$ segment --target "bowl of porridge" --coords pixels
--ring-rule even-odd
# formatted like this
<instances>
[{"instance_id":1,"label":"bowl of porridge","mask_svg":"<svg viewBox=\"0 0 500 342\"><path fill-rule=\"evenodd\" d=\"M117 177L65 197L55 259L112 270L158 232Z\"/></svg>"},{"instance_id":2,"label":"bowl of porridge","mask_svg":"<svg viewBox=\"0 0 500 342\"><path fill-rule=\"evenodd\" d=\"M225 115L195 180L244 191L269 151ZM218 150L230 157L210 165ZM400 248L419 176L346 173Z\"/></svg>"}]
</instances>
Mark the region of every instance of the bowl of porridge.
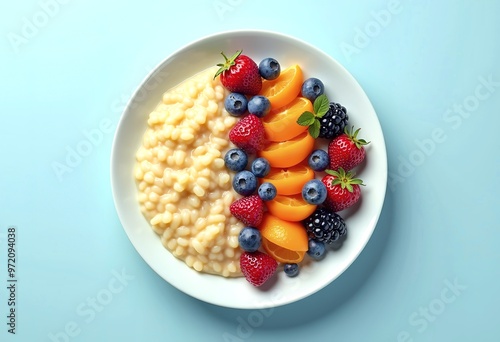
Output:
<instances>
[{"instance_id":1,"label":"bowl of porridge","mask_svg":"<svg viewBox=\"0 0 500 342\"><path fill-rule=\"evenodd\" d=\"M384 199L387 180L387 160L383 135L377 116L368 98L354 78L334 59L315 47L295 38L274 32L249 30L218 33L198 40L178 50L164 60L144 79L130 99L119 122L113 142L111 162L111 184L116 210L125 232L138 253L155 272L173 286L189 295L212 304L235 308L266 308L287 304L304 298L327 286L348 268L367 244L375 229ZM300 64L305 76L322 78L330 97L346 106L351 114L350 124L364 128L365 138L370 141L367 160L363 168L363 180L366 185L362 201L346 219L349 234L342 247L320 262L307 262L302 268L298 277L288 278L280 268L270 281L260 288L253 287L242 275L239 265L241 250L238 243L238 235L243 226L229 211L230 203L241 197L232 188L231 180L233 175L224 165L224 153L235 146L228 139L229 132L239 119L225 112L224 100L228 92L214 76L223 51L230 53L240 49L257 61L270 57L277 59L282 66Z\"/></svg>"}]
</instances>

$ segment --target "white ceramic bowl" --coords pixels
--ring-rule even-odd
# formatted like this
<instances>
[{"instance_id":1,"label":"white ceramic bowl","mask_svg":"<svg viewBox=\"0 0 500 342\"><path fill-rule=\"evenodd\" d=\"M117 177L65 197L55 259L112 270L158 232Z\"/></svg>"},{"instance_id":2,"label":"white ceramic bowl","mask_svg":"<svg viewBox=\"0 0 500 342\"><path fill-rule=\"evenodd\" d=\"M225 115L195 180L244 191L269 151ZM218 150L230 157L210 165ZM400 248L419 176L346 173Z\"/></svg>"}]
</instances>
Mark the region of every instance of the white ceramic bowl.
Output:
<instances>
[{"instance_id":1,"label":"white ceramic bowl","mask_svg":"<svg viewBox=\"0 0 500 342\"><path fill-rule=\"evenodd\" d=\"M297 301L314 293L331 283L353 263L368 242L376 226L383 205L387 181L387 158L383 134L376 114L368 98L356 80L334 59L313 46L292 37L273 32L249 30L225 32L205 37L178 50L158 65L145 79L133 95L120 120L114 139L111 160L111 181L116 210L125 231L136 250L151 268L172 285L187 294L209 303L232 308L263 308L274 307ZM301 66L305 77L318 77L324 82L329 99L340 103L348 109L350 126L362 127L360 135L371 142L367 148L367 159L357 175L367 184L362 190L362 201L355 209L341 213L347 223L348 237L339 250L330 253L322 261L306 263L297 278L289 278L282 271L261 288L255 288L243 278L228 278L196 272L172 255L161 243L158 235L154 233L140 211L137 199L137 191L133 173L135 155L147 126L147 117L161 99L164 92L189 77L221 61L221 50L229 54L241 48L257 62L267 57L276 58L284 68L295 63Z\"/></svg>"}]
</instances>

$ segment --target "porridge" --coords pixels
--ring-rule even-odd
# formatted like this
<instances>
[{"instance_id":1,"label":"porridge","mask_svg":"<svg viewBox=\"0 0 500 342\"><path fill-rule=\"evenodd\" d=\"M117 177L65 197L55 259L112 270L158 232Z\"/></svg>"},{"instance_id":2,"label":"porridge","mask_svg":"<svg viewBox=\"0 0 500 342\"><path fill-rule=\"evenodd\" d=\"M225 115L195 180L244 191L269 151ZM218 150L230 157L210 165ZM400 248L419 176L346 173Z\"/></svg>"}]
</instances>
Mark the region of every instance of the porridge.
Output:
<instances>
[{"instance_id":1,"label":"porridge","mask_svg":"<svg viewBox=\"0 0 500 342\"><path fill-rule=\"evenodd\" d=\"M224 152L232 147L228 139L228 133L238 120L227 113L224 107L225 90L218 79L212 78L218 68L214 67L203 71L184 81L164 94L162 100L149 116L147 129L143 137L142 146L137 150L134 174L138 188L138 199L142 213L149 222L152 228L161 238L162 244L175 256L197 271L230 277L241 276L239 261L241 252L238 241L238 236L244 224L231 215L229 208L231 203L240 196L232 189L231 176L224 163Z\"/></svg>"}]
</instances>

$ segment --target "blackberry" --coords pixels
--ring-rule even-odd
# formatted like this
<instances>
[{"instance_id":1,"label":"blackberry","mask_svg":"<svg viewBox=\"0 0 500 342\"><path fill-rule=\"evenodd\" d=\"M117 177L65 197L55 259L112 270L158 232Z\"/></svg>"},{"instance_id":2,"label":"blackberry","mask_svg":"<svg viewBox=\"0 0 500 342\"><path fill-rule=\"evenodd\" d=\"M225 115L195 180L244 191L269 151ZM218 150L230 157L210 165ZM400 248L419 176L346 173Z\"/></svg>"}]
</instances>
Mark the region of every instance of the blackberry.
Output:
<instances>
[{"instance_id":1,"label":"blackberry","mask_svg":"<svg viewBox=\"0 0 500 342\"><path fill-rule=\"evenodd\" d=\"M320 120L320 128L319 137L322 138L331 139L343 133L344 129L348 122L348 117L346 108L340 104L335 102L331 102L328 110L325 114Z\"/></svg>"},{"instance_id":2,"label":"blackberry","mask_svg":"<svg viewBox=\"0 0 500 342\"><path fill-rule=\"evenodd\" d=\"M341 216L327 208L319 207L307 218L303 222L304 225L310 237L311 238L330 244L338 240L347 233L345 222Z\"/></svg>"}]
</instances>

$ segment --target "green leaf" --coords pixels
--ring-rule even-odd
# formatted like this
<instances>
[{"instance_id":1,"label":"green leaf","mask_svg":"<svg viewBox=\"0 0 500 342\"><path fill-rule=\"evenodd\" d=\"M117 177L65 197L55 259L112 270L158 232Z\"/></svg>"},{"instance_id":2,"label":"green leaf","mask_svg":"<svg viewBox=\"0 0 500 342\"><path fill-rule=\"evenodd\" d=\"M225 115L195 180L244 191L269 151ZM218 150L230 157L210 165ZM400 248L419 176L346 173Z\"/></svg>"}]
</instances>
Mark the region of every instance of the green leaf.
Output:
<instances>
[{"instance_id":1,"label":"green leaf","mask_svg":"<svg viewBox=\"0 0 500 342\"><path fill-rule=\"evenodd\" d=\"M314 119L314 122L310 125L308 129L309 133L314 139L318 138L320 130L320 124L318 120L316 119Z\"/></svg>"},{"instance_id":2,"label":"green leaf","mask_svg":"<svg viewBox=\"0 0 500 342\"><path fill-rule=\"evenodd\" d=\"M313 106L315 114L319 118L323 117L329 109L329 101L326 95L322 94L323 95L318 96L314 102Z\"/></svg>"},{"instance_id":3,"label":"green leaf","mask_svg":"<svg viewBox=\"0 0 500 342\"><path fill-rule=\"evenodd\" d=\"M300 114L302 115L297 119L297 123L302 126L309 126L313 124L315 120L315 115L312 113L308 111L303 112L305 113Z\"/></svg>"}]
</instances>

